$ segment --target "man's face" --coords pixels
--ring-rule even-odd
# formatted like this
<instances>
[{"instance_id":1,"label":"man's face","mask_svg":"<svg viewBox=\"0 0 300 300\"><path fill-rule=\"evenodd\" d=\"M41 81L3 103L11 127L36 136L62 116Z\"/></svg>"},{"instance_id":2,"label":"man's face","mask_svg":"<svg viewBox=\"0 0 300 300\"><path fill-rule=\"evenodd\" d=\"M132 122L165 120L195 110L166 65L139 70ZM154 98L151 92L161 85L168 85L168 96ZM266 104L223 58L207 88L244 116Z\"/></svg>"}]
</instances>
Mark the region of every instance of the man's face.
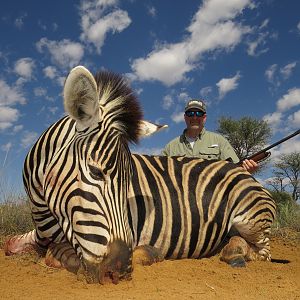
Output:
<instances>
[{"instance_id":1,"label":"man's face","mask_svg":"<svg viewBox=\"0 0 300 300\"><path fill-rule=\"evenodd\" d=\"M202 129L204 126L206 119L206 114L201 111L202 110L195 109L191 109L186 112L185 111L184 117L187 127L187 129Z\"/></svg>"}]
</instances>

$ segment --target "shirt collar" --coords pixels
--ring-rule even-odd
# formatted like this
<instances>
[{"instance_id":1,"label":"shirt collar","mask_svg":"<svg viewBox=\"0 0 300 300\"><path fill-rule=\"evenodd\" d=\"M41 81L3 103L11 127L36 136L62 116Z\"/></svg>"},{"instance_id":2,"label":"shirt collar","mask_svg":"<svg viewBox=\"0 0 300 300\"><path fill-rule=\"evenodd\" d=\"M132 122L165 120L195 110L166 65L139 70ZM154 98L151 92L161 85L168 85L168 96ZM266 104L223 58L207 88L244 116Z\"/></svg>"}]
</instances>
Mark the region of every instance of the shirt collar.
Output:
<instances>
[{"instance_id":1,"label":"shirt collar","mask_svg":"<svg viewBox=\"0 0 300 300\"><path fill-rule=\"evenodd\" d=\"M183 142L188 143L188 141L187 141L185 133L186 133L187 129L184 129L182 135L180 137L180 141ZM200 138L205 134L206 130L204 126L198 137L198 139L202 139Z\"/></svg>"}]
</instances>

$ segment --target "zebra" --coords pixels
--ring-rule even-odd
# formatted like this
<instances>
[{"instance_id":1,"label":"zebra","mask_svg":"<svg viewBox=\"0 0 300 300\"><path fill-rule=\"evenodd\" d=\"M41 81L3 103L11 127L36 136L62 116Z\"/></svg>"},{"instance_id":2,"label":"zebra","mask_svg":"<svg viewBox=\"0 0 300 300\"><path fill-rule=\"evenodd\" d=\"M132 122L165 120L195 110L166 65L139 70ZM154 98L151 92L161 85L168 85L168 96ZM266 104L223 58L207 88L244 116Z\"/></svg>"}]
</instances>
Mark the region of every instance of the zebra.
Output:
<instances>
[{"instance_id":1,"label":"zebra","mask_svg":"<svg viewBox=\"0 0 300 300\"><path fill-rule=\"evenodd\" d=\"M245 266L248 260L271 260L269 237L270 229L275 216L276 206L267 190L242 168L230 162L181 157L150 156L130 153L127 142L118 144L119 149L113 149L110 136L101 135L101 139L94 148L102 164L100 168L90 164L84 155L80 159L81 164L89 167L93 191L87 190L86 202L79 203L76 209L82 211L91 203L104 201L106 210L85 220L72 219L74 214L63 205L68 193L73 197L74 191L71 185L72 179L65 171L65 163L60 166L57 162L59 158L67 160L69 152L73 161L76 151L70 146L78 133L88 140L95 129L81 129L81 123L67 116L56 123L45 132L26 158L24 169L24 183L30 198L44 199L36 194L44 191L37 187L45 186L46 196L54 199L54 203L45 208L44 216L39 213L44 202L33 204L32 215L37 221L36 229L24 236L14 237L6 243L6 254L20 252L29 245L37 245L49 248L46 258L49 265L61 265L90 282L103 282L108 277L116 284L120 278L130 278L133 263L149 264L164 259L201 258L217 254L222 248L221 259L233 266ZM110 155L102 149L106 142L109 150L123 152L121 158L115 156L114 165L127 170L126 175L116 174L117 182L125 186L120 197L117 189L103 196L94 197L95 193L94 189L105 180L107 186L114 174L108 175L105 167L109 162ZM100 125L107 130L114 126L116 109L110 103L110 97L103 99L107 92L102 92L106 85L102 86L96 78L99 103L99 113L108 119ZM131 131L141 136L153 133L163 128L138 118L132 125ZM101 229L101 238L97 236L95 249L89 248L89 227ZM78 221L82 232L86 231L86 239L75 239ZM78 86L75 95L86 95L86 82ZM88 177L81 166L82 176L76 180L78 185L86 183ZM123 124L113 128L117 131L116 135L125 133ZM87 153L83 142L75 149L80 153ZM81 67L77 81L81 82L81 76L89 71ZM63 168L66 179L58 174L58 170L51 172L56 168ZM36 184L37 179L45 177L45 183ZM80 190L85 194L87 186L83 186ZM84 254L86 249L90 250L89 255ZM47 163L39 161L42 156ZM89 82L94 82L88 74ZM127 139L136 140L136 136ZM50 191L56 196L50 197ZM111 223L106 222L105 215ZM95 263L91 258L98 259ZM38 212L34 210L38 205Z\"/></svg>"},{"instance_id":2,"label":"zebra","mask_svg":"<svg viewBox=\"0 0 300 300\"><path fill-rule=\"evenodd\" d=\"M128 220L127 209L127 197L132 167L132 159L128 144L137 142L141 133L151 131L142 120L142 111L136 96L126 80L119 75L106 71L98 72L94 77L89 70L82 66L77 66L71 70L65 81L63 92L64 106L68 115L57 122L44 132L29 152L25 159L23 171L23 180L26 191L30 199L31 214L36 228L34 240L40 247L47 247L51 243L59 243L68 240L77 254L81 259L81 271L90 283L109 275L114 274L115 280L131 275L132 241L132 236ZM118 256L118 261L114 261L114 256Z\"/></svg>"}]
</instances>

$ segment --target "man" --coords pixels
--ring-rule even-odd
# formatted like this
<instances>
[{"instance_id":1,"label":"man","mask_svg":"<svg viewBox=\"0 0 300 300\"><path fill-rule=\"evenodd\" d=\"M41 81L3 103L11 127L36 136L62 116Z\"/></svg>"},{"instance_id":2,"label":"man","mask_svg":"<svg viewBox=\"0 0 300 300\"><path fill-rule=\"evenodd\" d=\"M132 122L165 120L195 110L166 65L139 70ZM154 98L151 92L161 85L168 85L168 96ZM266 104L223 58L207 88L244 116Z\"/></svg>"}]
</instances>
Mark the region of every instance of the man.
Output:
<instances>
[{"instance_id":1,"label":"man","mask_svg":"<svg viewBox=\"0 0 300 300\"><path fill-rule=\"evenodd\" d=\"M182 135L174 139L167 144L162 152L163 155L172 156L180 156L195 157L207 159L230 160L235 163L240 162L234 150L228 141L228 140L219 134L212 132L206 130L204 126L206 121L206 104L201 100L197 100L193 99L188 102L185 108L184 118L186 123L186 129L184 130ZM257 163L252 160L243 160L242 167L252 174L258 167Z\"/></svg>"}]
</instances>

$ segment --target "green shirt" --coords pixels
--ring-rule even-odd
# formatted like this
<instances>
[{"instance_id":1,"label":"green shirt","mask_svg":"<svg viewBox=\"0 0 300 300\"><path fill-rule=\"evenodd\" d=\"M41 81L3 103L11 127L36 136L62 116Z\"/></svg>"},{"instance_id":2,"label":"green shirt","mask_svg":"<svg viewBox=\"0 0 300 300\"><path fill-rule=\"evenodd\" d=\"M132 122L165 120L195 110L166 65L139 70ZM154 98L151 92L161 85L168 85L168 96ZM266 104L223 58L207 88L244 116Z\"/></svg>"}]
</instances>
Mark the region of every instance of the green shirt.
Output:
<instances>
[{"instance_id":1,"label":"green shirt","mask_svg":"<svg viewBox=\"0 0 300 300\"><path fill-rule=\"evenodd\" d=\"M195 157L212 160L210 159L225 160L231 158L234 163L237 163L239 160L234 150L228 141L221 135L213 132L207 131L204 127L202 131L195 141L193 148L187 140L185 134L185 129L182 135L174 139L167 144L162 152L162 155L171 156L180 156Z\"/></svg>"}]
</instances>

